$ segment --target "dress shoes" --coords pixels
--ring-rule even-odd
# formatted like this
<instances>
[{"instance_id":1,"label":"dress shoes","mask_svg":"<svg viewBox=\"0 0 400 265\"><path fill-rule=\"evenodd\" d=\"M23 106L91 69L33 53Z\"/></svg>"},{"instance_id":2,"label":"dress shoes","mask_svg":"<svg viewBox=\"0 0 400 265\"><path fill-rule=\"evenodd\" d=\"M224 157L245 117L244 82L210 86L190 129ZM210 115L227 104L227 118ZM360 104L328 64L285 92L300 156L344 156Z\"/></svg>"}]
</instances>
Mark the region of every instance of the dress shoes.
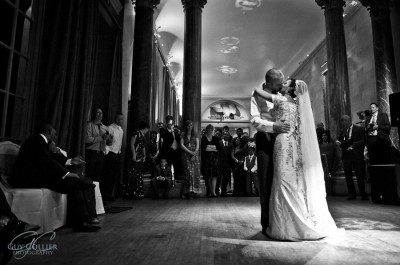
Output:
<instances>
[{"instance_id":1,"label":"dress shoes","mask_svg":"<svg viewBox=\"0 0 400 265\"><path fill-rule=\"evenodd\" d=\"M96 232L102 228L100 226L92 225L86 222L85 222L80 225L75 227L74 228L74 232Z\"/></svg>"}]
</instances>

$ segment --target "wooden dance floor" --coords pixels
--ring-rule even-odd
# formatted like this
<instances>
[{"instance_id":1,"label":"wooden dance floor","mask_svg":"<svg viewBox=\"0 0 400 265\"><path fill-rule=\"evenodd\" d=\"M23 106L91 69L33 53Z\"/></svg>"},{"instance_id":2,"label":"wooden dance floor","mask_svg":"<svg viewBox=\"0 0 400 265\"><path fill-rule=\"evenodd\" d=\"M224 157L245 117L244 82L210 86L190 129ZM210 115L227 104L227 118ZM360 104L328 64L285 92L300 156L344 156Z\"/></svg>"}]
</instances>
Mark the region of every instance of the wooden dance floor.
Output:
<instances>
[{"instance_id":1,"label":"wooden dance floor","mask_svg":"<svg viewBox=\"0 0 400 265\"><path fill-rule=\"evenodd\" d=\"M103 229L96 233L74 233L68 228L58 230L55 238L51 243L57 243L57 250L51 255L36 256L28 255L19 260L13 260L10 264L80 264L84 265L145 264L208 264L364 264L400 264L400 206L379 205L364 201L348 201L344 198L329 198L330 211L339 227L345 228L345 232L335 237L319 241L299 242L282 242L269 240L262 235L259 223L260 215L258 198L224 198L208 199L204 198L190 201L174 199L166 200L119 201L112 204L133 206L132 210L114 214L101 215Z\"/></svg>"}]
</instances>

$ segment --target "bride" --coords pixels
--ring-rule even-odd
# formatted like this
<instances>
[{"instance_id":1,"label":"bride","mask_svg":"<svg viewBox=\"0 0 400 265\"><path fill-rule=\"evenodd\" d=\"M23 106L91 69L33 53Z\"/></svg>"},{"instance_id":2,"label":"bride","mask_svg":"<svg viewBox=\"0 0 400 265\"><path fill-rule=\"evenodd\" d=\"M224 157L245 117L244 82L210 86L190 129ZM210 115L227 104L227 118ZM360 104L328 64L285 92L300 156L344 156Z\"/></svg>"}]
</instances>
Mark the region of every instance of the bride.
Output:
<instances>
[{"instance_id":1,"label":"bride","mask_svg":"<svg viewBox=\"0 0 400 265\"><path fill-rule=\"evenodd\" d=\"M324 177L314 122L307 85L302 81L293 81L289 87L285 84L280 94L275 95L261 89L254 90L254 97L258 96L274 103L274 107L271 112L275 119L290 124L291 128L288 133L278 134L274 145L273 161L274 165L274 174L270 200L269 227L266 232L271 238L294 241L307 240L317 240L333 234L337 231L336 225L328 209L326 198Z\"/></svg>"}]
</instances>

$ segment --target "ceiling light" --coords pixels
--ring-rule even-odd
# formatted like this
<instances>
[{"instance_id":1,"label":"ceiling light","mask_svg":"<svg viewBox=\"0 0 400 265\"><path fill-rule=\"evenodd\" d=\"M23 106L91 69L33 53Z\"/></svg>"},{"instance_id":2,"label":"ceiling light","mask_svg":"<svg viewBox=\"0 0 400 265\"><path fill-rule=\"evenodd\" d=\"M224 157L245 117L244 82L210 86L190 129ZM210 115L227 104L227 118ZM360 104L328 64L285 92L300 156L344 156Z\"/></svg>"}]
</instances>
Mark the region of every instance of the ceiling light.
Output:
<instances>
[{"instance_id":1,"label":"ceiling light","mask_svg":"<svg viewBox=\"0 0 400 265\"><path fill-rule=\"evenodd\" d=\"M239 44L240 43L240 39L236 37L232 36L228 37L224 37L220 39L220 43L224 45L233 46L235 46Z\"/></svg>"},{"instance_id":2,"label":"ceiling light","mask_svg":"<svg viewBox=\"0 0 400 265\"><path fill-rule=\"evenodd\" d=\"M235 4L236 8L240 8L242 11L246 11L253 10L255 8L261 7L260 6L263 0L236 0Z\"/></svg>"},{"instance_id":3,"label":"ceiling light","mask_svg":"<svg viewBox=\"0 0 400 265\"><path fill-rule=\"evenodd\" d=\"M221 72L225 74L233 74L239 71L238 70L238 69L235 68L227 65L221 65L223 66L219 66L217 69Z\"/></svg>"},{"instance_id":4,"label":"ceiling light","mask_svg":"<svg viewBox=\"0 0 400 265\"><path fill-rule=\"evenodd\" d=\"M239 48L238 46L234 45L233 46L229 46L226 48L220 50L221 52L225 54L237 52Z\"/></svg>"}]
</instances>

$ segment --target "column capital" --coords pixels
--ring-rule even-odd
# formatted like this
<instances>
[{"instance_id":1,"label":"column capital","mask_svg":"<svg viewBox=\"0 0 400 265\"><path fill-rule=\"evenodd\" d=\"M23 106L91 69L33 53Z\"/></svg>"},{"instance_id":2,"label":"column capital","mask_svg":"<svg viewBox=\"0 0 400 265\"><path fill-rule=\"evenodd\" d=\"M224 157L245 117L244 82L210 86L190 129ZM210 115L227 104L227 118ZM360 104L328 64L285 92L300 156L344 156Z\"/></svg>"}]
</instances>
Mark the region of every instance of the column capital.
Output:
<instances>
[{"instance_id":1,"label":"column capital","mask_svg":"<svg viewBox=\"0 0 400 265\"><path fill-rule=\"evenodd\" d=\"M370 13L371 17L378 17L382 12L389 11L393 4L393 0L360 0L361 4L365 6Z\"/></svg>"},{"instance_id":2,"label":"column capital","mask_svg":"<svg viewBox=\"0 0 400 265\"><path fill-rule=\"evenodd\" d=\"M184 9L196 8L200 8L200 9L204 8L204 6L207 2L207 0L181 0L183 5Z\"/></svg>"},{"instance_id":3,"label":"column capital","mask_svg":"<svg viewBox=\"0 0 400 265\"><path fill-rule=\"evenodd\" d=\"M132 4L136 5L134 6L137 7L145 7L155 9L160 2L160 0L132 0Z\"/></svg>"},{"instance_id":4,"label":"column capital","mask_svg":"<svg viewBox=\"0 0 400 265\"><path fill-rule=\"evenodd\" d=\"M318 5L326 12L332 9L341 9L343 12L343 8L346 4L347 3L343 0L315 0Z\"/></svg>"}]
</instances>

